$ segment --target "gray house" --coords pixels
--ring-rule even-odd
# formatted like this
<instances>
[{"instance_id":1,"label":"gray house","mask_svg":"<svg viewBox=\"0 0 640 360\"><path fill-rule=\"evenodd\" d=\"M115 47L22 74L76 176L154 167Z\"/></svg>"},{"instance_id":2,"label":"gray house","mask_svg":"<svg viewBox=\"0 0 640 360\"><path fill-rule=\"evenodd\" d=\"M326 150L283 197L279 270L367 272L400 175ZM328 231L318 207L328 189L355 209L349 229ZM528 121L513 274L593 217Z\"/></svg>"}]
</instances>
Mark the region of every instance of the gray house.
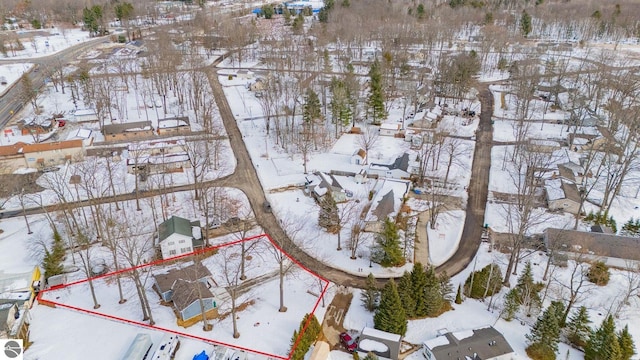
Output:
<instances>
[{"instance_id":1,"label":"gray house","mask_svg":"<svg viewBox=\"0 0 640 360\"><path fill-rule=\"evenodd\" d=\"M177 280L183 280L191 282L198 281L206 284L208 280L212 275L208 269L200 263L195 263L180 269L170 269L168 272L160 274L153 274L154 282L153 286L160 295L163 301L167 302L172 301L173 287Z\"/></svg>"},{"instance_id":2,"label":"gray house","mask_svg":"<svg viewBox=\"0 0 640 360\"><path fill-rule=\"evenodd\" d=\"M517 355L500 332L491 327L453 333L450 332L424 342L422 350L423 357L427 360L481 359L484 360L507 360L518 359Z\"/></svg>"},{"instance_id":3,"label":"gray house","mask_svg":"<svg viewBox=\"0 0 640 360\"><path fill-rule=\"evenodd\" d=\"M206 313L213 309L217 309L218 304L215 297L206 284L199 281L195 281L191 282L179 279L174 283L173 290L172 300L176 311L180 314L182 321L186 321L202 315L202 311L200 303L200 299L202 299L202 304Z\"/></svg>"},{"instance_id":4,"label":"gray house","mask_svg":"<svg viewBox=\"0 0 640 360\"><path fill-rule=\"evenodd\" d=\"M183 322L201 316L200 298L202 299L205 312L209 312L217 308L222 298L228 298L228 293L224 288L218 287L213 280L210 271L200 263L195 263L180 269L172 269L165 273L153 275L154 279L153 287L159 294L163 301L168 302L172 302L173 306Z\"/></svg>"}]
</instances>

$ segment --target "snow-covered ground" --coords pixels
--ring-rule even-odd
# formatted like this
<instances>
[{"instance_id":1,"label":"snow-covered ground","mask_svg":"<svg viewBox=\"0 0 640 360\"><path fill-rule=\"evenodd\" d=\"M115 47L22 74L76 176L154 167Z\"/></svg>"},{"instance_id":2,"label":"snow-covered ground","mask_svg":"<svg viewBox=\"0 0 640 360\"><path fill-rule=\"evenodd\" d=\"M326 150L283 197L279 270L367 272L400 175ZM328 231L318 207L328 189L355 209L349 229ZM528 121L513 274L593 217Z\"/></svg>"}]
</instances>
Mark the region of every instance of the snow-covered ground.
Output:
<instances>
[{"instance_id":1,"label":"snow-covered ground","mask_svg":"<svg viewBox=\"0 0 640 360\"><path fill-rule=\"evenodd\" d=\"M427 223L427 234L429 242L428 248L430 264L436 266L440 265L453 256L458 249L466 216L464 210L452 210L439 215L435 230L431 228Z\"/></svg>"}]
</instances>

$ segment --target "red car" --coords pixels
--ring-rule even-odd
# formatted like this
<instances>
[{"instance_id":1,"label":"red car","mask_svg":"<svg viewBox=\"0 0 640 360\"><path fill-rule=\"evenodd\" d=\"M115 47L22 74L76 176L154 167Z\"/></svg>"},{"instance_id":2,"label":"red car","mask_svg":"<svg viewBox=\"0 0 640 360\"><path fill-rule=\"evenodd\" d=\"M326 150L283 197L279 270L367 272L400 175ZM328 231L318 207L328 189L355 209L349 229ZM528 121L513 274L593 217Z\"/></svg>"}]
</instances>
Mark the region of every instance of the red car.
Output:
<instances>
[{"instance_id":1,"label":"red car","mask_svg":"<svg viewBox=\"0 0 640 360\"><path fill-rule=\"evenodd\" d=\"M357 347L357 343L356 340L351 337L352 336L345 332L342 332L339 336L341 344L351 353L355 351Z\"/></svg>"},{"instance_id":2,"label":"red car","mask_svg":"<svg viewBox=\"0 0 640 360\"><path fill-rule=\"evenodd\" d=\"M66 125L66 121L64 120L57 120L59 128L60 127L64 127Z\"/></svg>"}]
</instances>

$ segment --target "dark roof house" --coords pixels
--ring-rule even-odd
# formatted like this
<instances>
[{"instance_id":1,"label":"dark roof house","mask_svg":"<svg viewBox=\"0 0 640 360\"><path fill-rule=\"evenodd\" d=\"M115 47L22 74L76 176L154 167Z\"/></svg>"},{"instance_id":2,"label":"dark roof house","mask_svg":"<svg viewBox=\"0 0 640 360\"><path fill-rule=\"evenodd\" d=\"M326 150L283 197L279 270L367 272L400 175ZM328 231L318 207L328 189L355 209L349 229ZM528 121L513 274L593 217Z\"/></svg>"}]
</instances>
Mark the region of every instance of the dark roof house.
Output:
<instances>
[{"instance_id":1,"label":"dark roof house","mask_svg":"<svg viewBox=\"0 0 640 360\"><path fill-rule=\"evenodd\" d=\"M549 228L544 231L544 242L546 247L572 253L581 254L593 257L608 258L607 263L616 259L628 260L640 262L640 238L630 237L601 232L587 232L583 231ZM622 267L626 266L622 260L619 265Z\"/></svg>"},{"instance_id":2,"label":"dark roof house","mask_svg":"<svg viewBox=\"0 0 640 360\"><path fill-rule=\"evenodd\" d=\"M168 272L160 274L154 274L155 286L156 289L160 294L164 301L172 301L172 289L176 281L180 280L205 282L211 275L210 271L204 266L200 262L182 268L178 269L170 269Z\"/></svg>"},{"instance_id":3,"label":"dark roof house","mask_svg":"<svg viewBox=\"0 0 640 360\"><path fill-rule=\"evenodd\" d=\"M423 345L423 356L429 360L440 360L479 359L485 360L498 359L503 359L505 355L512 354L515 352L502 334L492 327L487 327L474 330L454 333L450 332L427 341Z\"/></svg>"}]
</instances>

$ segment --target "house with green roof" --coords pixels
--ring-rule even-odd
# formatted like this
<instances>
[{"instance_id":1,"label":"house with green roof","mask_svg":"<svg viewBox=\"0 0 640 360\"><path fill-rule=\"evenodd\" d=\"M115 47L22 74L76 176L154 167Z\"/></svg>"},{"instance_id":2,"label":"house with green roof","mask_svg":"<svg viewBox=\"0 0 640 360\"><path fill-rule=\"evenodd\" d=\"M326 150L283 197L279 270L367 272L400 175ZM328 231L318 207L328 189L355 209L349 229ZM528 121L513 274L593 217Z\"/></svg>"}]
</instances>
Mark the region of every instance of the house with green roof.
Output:
<instances>
[{"instance_id":1,"label":"house with green roof","mask_svg":"<svg viewBox=\"0 0 640 360\"><path fill-rule=\"evenodd\" d=\"M204 243L202 236L201 226L199 221L192 221L177 216L173 216L158 226L158 244L160 248L163 259L166 259L186 254L203 247Z\"/></svg>"}]
</instances>

